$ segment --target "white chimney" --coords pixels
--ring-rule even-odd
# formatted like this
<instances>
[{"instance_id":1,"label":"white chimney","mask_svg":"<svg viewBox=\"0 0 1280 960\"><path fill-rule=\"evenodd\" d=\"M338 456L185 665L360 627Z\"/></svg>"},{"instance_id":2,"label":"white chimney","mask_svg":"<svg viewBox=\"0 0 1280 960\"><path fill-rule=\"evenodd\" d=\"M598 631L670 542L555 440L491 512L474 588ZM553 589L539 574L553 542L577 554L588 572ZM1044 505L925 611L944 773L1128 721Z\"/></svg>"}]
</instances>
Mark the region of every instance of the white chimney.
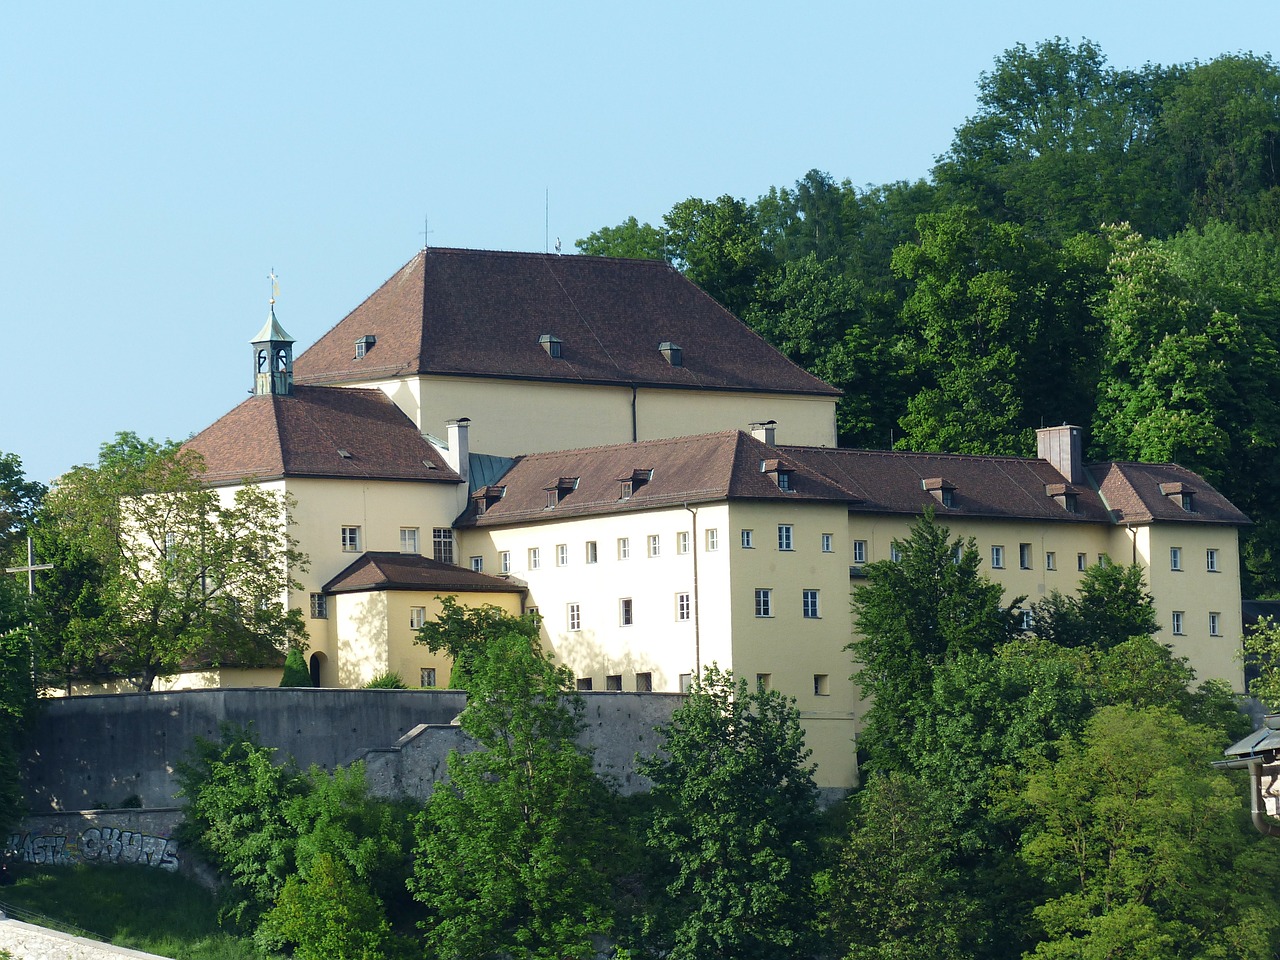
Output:
<instances>
[{"instance_id":1,"label":"white chimney","mask_svg":"<svg viewBox=\"0 0 1280 960\"><path fill-rule=\"evenodd\" d=\"M444 452L446 460L451 468L458 474L465 484L469 478L469 418L464 417L446 422L447 434L446 439L448 447Z\"/></svg>"},{"instance_id":2,"label":"white chimney","mask_svg":"<svg viewBox=\"0 0 1280 960\"><path fill-rule=\"evenodd\" d=\"M749 425L752 436L766 444L771 446L775 445L776 427L776 421L770 420L762 422L754 422Z\"/></svg>"}]
</instances>

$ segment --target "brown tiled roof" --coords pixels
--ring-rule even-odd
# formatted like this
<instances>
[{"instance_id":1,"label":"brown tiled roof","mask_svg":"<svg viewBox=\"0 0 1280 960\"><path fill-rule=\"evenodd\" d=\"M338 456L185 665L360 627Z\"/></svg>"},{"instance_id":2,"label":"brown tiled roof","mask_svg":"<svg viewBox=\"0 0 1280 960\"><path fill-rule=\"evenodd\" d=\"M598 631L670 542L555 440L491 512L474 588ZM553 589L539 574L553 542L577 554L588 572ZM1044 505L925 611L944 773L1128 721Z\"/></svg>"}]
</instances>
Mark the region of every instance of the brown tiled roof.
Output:
<instances>
[{"instance_id":1,"label":"brown tiled roof","mask_svg":"<svg viewBox=\"0 0 1280 960\"><path fill-rule=\"evenodd\" d=\"M340 593L391 590L435 591L441 593L464 592L490 592L523 593L527 587L515 582L437 561L420 555L385 552L366 552L322 587L324 593Z\"/></svg>"},{"instance_id":2,"label":"brown tiled roof","mask_svg":"<svg viewBox=\"0 0 1280 960\"><path fill-rule=\"evenodd\" d=\"M1250 519L1201 477L1189 470L1173 464L1149 464L1126 462L1104 462L1088 466L1104 499L1119 523L1146 523L1154 521L1190 522L1247 525L1251 523ZM1180 504L1183 491L1193 494L1193 512L1185 511Z\"/></svg>"},{"instance_id":3,"label":"brown tiled roof","mask_svg":"<svg viewBox=\"0 0 1280 960\"><path fill-rule=\"evenodd\" d=\"M421 373L612 384L793 393L838 396L839 391L796 366L668 264L658 261L432 248L419 254L295 361L294 372L298 383L359 382ZM682 347L683 365L673 367L657 348L668 340ZM563 358L553 360L538 340L546 334L562 340ZM356 340L370 334L377 340L361 360L354 359Z\"/></svg>"},{"instance_id":4,"label":"brown tiled roof","mask_svg":"<svg viewBox=\"0 0 1280 960\"><path fill-rule=\"evenodd\" d=\"M792 461L819 472L848 489L859 501L850 509L860 512L919 515L927 506L935 509L939 518L958 517L1014 518L1070 522L1110 522L1107 510L1097 493L1088 488L1070 488L1077 493L1076 513L1068 512L1051 494L1063 492L1064 477L1046 461L1039 459L789 446L778 448ZM944 507L930 489L953 488L953 507Z\"/></svg>"},{"instance_id":5,"label":"brown tiled roof","mask_svg":"<svg viewBox=\"0 0 1280 960\"><path fill-rule=\"evenodd\" d=\"M718 433L521 456L499 482L506 494L477 517L474 503L458 524L488 526L642 510L729 499L816 500L846 502L850 495L836 483L799 465L793 468L790 491L779 490L777 481L761 470L762 463L777 457L777 451L739 430ZM548 507L548 488L554 490L560 477L576 477L579 482L552 507ZM653 477L642 483L634 479L632 497L621 500L621 478L630 479L651 469Z\"/></svg>"},{"instance_id":6,"label":"brown tiled roof","mask_svg":"<svg viewBox=\"0 0 1280 960\"><path fill-rule=\"evenodd\" d=\"M292 396L259 395L250 397L184 445L202 455L205 462L204 480L213 484L239 481L245 478L313 477L354 478L459 482L459 478L411 421L384 393L375 389L295 386Z\"/></svg>"}]
</instances>

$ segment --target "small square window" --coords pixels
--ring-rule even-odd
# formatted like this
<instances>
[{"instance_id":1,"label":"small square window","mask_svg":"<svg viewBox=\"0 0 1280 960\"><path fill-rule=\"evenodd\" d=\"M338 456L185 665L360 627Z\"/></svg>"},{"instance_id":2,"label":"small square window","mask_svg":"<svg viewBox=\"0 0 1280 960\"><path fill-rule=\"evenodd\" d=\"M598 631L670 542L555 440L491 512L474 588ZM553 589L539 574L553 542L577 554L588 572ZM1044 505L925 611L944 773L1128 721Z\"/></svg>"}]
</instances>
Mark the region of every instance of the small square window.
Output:
<instances>
[{"instance_id":1,"label":"small square window","mask_svg":"<svg viewBox=\"0 0 1280 960\"><path fill-rule=\"evenodd\" d=\"M568 565L568 548L567 544L558 544L556 548L556 565L562 567Z\"/></svg>"},{"instance_id":2,"label":"small square window","mask_svg":"<svg viewBox=\"0 0 1280 960\"><path fill-rule=\"evenodd\" d=\"M1182 611L1172 611L1172 633L1175 635L1183 635L1184 631L1184 621L1185 613Z\"/></svg>"},{"instance_id":3,"label":"small square window","mask_svg":"<svg viewBox=\"0 0 1280 960\"><path fill-rule=\"evenodd\" d=\"M676 554L682 555L690 553L690 533L687 531L681 531L676 533Z\"/></svg>"},{"instance_id":4,"label":"small square window","mask_svg":"<svg viewBox=\"0 0 1280 960\"><path fill-rule=\"evenodd\" d=\"M764 618L772 617L771 594L771 589L763 588L757 588L755 591L755 617Z\"/></svg>"},{"instance_id":5,"label":"small square window","mask_svg":"<svg viewBox=\"0 0 1280 960\"><path fill-rule=\"evenodd\" d=\"M450 564L454 564L454 534L452 528L433 528L433 558L438 562Z\"/></svg>"},{"instance_id":6,"label":"small square window","mask_svg":"<svg viewBox=\"0 0 1280 960\"><path fill-rule=\"evenodd\" d=\"M706 551L711 552L718 550L718 528L710 528L706 530Z\"/></svg>"},{"instance_id":7,"label":"small square window","mask_svg":"<svg viewBox=\"0 0 1280 960\"><path fill-rule=\"evenodd\" d=\"M582 692L590 692L593 688L593 680L589 676L584 678L577 678L576 683L576 690Z\"/></svg>"},{"instance_id":8,"label":"small square window","mask_svg":"<svg viewBox=\"0 0 1280 960\"><path fill-rule=\"evenodd\" d=\"M1087 570L1088 565L1087 554L1083 553L1077 553L1077 570L1082 572Z\"/></svg>"},{"instance_id":9,"label":"small square window","mask_svg":"<svg viewBox=\"0 0 1280 960\"><path fill-rule=\"evenodd\" d=\"M1056 553L1053 551L1047 551L1045 555L1045 569L1051 571L1056 570Z\"/></svg>"},{"instance_id":10,"label":"small square window","mask_svg":"<svg viewBox=\"0 0 1280 960\"><path fill-rule=\"evenodd\" d=\"M472 571L478 573L483 572L483 556L472 556L470 559L470 567Z\"/></svg>"},{"instance_id":11,"label":"small square window","mask_svg":"<svg viewBox=\"0 0 1280 960\"><path fill-rule=\"evenodd\" d=\"M569 603L567 606L567 629L572 632L576 632L581 630L581 622L580 605L577 603Z\"/></svg>"},{"instance_id":12,"label":"small square window","mask_svg":"<svg viewBox=\"0 0 1280 960\"><path fill-rule=\"evenodd\" d=\"M598 562L598 549L596 541L587 541L585 547L585 562L588 564L593 564Z\"/></svg>"},{"instance_id":13,"label":"small square window","mask_svg":"<svg viewBox=\"0 0 1280 960\"><path fill-rule=\"evenodd\" d=\"M867 541L863 540L854 540L852 543L852 555L854 564L865 564L867 561Z\"/></svg>"},{"instance_id":14,"label":"small square window","mask_svg":"<svg viewBox=\"0 0 1280 960\"><path fill-rule=\"evenodd\" d=\"M687 592L681 592L676 594L676 619L679 623L691 620L691 595Z\"/></svg>"},{"instance_id":15,"label":"small square window","mask_svg":"<svg viewBox=\"0 0 1280 960\"><path fill-rule=\"evenodd\" d=\"M1208 616L1209 632L1210 636L1221 636L1221 614L1217 612L1210 612Z\"/></svg>"},{"instance_id":16,"label":"small square window","mask_svg":"<svg viewBox=\"0 0 1280 960\"><path fill-rule=\"evenodd\" d=\"M1219 572L1220 570L1218 559L1218 550L1214 548L1210 548L1206 550L1206 568L1207 572Z\"/></svg>"},{"instance_id":17,"label":"small square window","mask_svg":"<svg viewBox=\"0 0 1280 960\"><path fill-rule=\"evenodd\" d=\"M821 552L828 553L834 552L833 543L833 535L829 533L823 533L821 536Z\"/></svg>"},{"instance_id":18,"label":"small square window","mask_svg":"<svg viewBox=\"0 0 1280 960\"><path fill-rule=\"evenodd\" d=\"M437 686L436 672L436 668L431 667L420 668L420 687L425 688L433 688Z\"/></svg>"},{"instance_id":19,"label":"small square window","mask_svg":"<svg viewBox=\"0 0 1280 960\"><path fill-rule=\"evenodd\" d=\"M815 696L829 696L829 675L825 674L813 674L813 690Z\"/></svg>"},{"instance_id":20,"label":"small square window","mask_svg":"<svg viewBox=\"0 0 1280 960\"><path fill-rule=\"evenodd\" d=\"M1020 569L1027 570L1032 569L1032 544L1028 543L1019 543L1019 561Z\"/></svg>"},{"instance_id":21,"label":"small square window","mask_svg":"<svg viewBox=\"0 0 1280 960\"><path fill-rule=\"evenodd\" d=\"M756 673L756 689L761 692L769 692L772 688L772 678L770 673Z\"/></svg>"},{"instance_id":22,"label":"small square window","mask_svg":"<svg viewBox=\"0 0 1280 960\"><path fill-rule=\"evenodd\" d=\"M802 592L802 616L806 619L818 619L820 615L819 612L819 591L816 589L804 589Z\"/></svg>"},{"instance_id":23,"label":"small square window","mask_svg":"<svg viewBox=\"0 0 1280 960\"><path fill-rule=\"evenodd\" d=\"M419 629L425 625L426 608L422 606L411 606L410 611L409 624L411 629Z\"/></svg>"},{"instance_id":24,"label":"small square window","mask_svg":"<svg viewBox=\"0 0 1280 960\"><path fill-rule=\"evenodd\" d=\"M741 544L742 548L747 549L753 548L753 531L750 529L743 529L741 532Z\"/></svg>"},{"instance_id":25,"label":"small square window","mask_svg":"<svg viewBox=\"0 0 1280 960\"><path fill-rule=\"evenodd\" d=\"M629 558L629 538L624 537L617 540L617 554L619 560L625 560Z\"/></svg>"},{"instance_id":26,"label":"small square window","mask_svg":"<svg viewBox=\"0 0 1280 960\"><path fill-rule=\"evenodd\" d=\"M1002 569L1004 566L1004 549L1002 545L993 545L991 548L991 567L994 569Z\"/></svg>"},{"instance_id":27,"label":"small square window","mask_svg":"<svg viewBox=\"0 0 1280 960\"><path fill-rule=\"evenodd\" d=\"M622 675L606 675L606 691L622 691Z\"/></svg>"},{"instance_id":28,"label":"small square window","mask_svg":"<svg viewBox=\"0 0 1280 960\"><path fill-rule=\"evenodd\" d=\"M419 545L419 529L415 527L402 527L400 530L400 552L406 554L417 554L420 552Z\"/></svg>"},{"instance_id":29,"label":"small square window","mask_svg":"<svg viewBox=\"0 0 1280 960\"><path fill-rule=\"evenodd\" d=\"M1172 571L1182 571L1181 547L1170 547L1170 567Z\"/></svg>"},{"instance_id":30,"label":"small square window","mask_svg":"<svg viewBox=\"0 0 1280 960\"><path fill-rule=\"evenodd\" d=\"M509 551L503 551L499 553L500 567L500 572L503 574L509 574L511 571L511 555Z\"/></svg>"},{"instance_id":31,"label":"small square window","mask_svg":"<svg viewBox=\"0 0 1280 960\"><path fill-rule=\"evenodd\" d=\"M633 602L632 598L621 598L619 602L619 620L620 626L629 626L633 624Z\"/></svg>"},{"instance_id":32,"label":"small square window","mask_svg":"<svg viewBox=\"0 0 1280 960\"><path fill-rule=\"evenodd\" d=\"M314 619L328 619L328 612L327 595L322 593L310 593L310 601L311 617Z\"/></svg>"},{"instance_id":33,"label":"small square window","mask_svg":"<svg viewBox=\"0 0 1280 960\"><path fill-rule=\"evenodd\" d=\"M659 535L649 535L647 538L647 545L648 557L655 558L660 555L660 539Z\"/></svg>"},{"instance_id":34,"label":"small square window","mask_svg":"<svg viewBox=\"0 0 1280 960\"><path fill-rule=\"evenodd\" d=\"M651 672L638 672L635 678L636 687L636 692L646 693L653 691L652 676Z\"/></svg>"},{"instance_id":35,"label":"small square window","mask_svg":"<svg viewBox=\"0 0 1280 960\"><path fill-rule=\"evenodd\" d=\"M341 529L341 544L343 552L360 552L360 539L361 528L358 526L343 526Z\"/></svg>"},{"instance_id":36,"label":"small square window","mask_svg":"<svg viewBox=\"0 0 1280 960\"><path fill-rule=\"evenodd\" d=\"M683 673L679 675L679 689L681 694L687 694L690 692L692 684L692 673Z\"/></svg>"},{"instance_id":37,"label":"small square window","mask_svg":"<svg viewBox=\"0 0 1280 960\"><path fill-rule=\"evenodd\" d=\"M528 568L531 570L536 570L540 568L540 548L534 547L528 549Z\"/></svg>"},{"instance_id":38,"label":"small square window","mask_svg":"<svg viewBox=\"0 0 1280 960\"><path fill-rule=\"evenodd\" d=\"M793 527L789 524L780 524L778 527L778 549L781 551L793 551Z\"/></svg>"}]
</instances>

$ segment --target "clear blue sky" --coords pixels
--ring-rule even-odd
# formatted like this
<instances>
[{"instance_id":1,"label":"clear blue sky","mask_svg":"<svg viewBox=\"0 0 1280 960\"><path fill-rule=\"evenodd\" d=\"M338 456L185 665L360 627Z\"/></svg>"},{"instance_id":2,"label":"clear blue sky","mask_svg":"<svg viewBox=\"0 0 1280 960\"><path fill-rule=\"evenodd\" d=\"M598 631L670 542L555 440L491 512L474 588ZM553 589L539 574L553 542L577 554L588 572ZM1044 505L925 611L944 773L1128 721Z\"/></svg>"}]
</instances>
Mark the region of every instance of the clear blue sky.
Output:
<instances>
[{"instance_id":1,"label":"clear blue sky","mask_svg":"<svg viewBox=\"0 0 1280 960\"><path fill-rule=\"evenodd\" d=\"M735 2L325 3L69 3L5 0L0 11L0 360L5 402L0 450L19 454L31 478L47 481L75 463L93 461L99 444L121 430L179 439L203 428L244 398L251 382L249 339L266 318L269 269L280 275L279 320L304 349L420 249L425 216L432 245L542 251L545 235L564 244L632 215L654 223L684 197L729 194L750 200L815 168L862 185L923 177L975 105L976 81L1005 48L1058 36L1093 39L1118 68L1206 60L1227 52L1271 53L1279 33L1274 3L1165 0L1046 2Z\"/></svg>"}]
</instances>

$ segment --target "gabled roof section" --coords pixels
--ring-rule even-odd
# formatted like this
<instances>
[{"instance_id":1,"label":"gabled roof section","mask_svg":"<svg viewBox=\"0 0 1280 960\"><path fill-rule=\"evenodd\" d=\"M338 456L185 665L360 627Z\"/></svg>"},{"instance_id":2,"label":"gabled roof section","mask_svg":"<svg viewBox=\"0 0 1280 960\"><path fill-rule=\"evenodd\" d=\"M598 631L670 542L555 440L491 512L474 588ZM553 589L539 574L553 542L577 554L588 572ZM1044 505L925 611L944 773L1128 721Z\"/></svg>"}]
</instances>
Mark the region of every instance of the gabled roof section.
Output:
<instances>
[{"instance_id":1,"label":"gabled roof section","mask_svg":"<svg viewBox=\"0 0 1280 960\"><path fill-rule=\"evenodd\" d=\"M439 451L424 438L413 423L381 390L295 386L291 395L261 395L251 397L183 445L201 454L205 462L204 480L212 484L237 482L247 478L263 480L285 477L310 477L461 482Z\"/></svg>"},{"instance_id":2,"label":"gabled roof section","mask_svg":"<svg viewBox=\"0 0 1280 960\"><path fill-rule=\"evenodd\" d=\"M1158 521L1225 524L1236 526L1251 525L1250 519L1200 476L1185 468L1172 464L1150 464L1127 462L1105 462L1088 465L1086 469L1092 474L1104 499L1113 512L1117 523L1147 523ZM1192 496L1192 511L1185 510L1181 504L1181 496L1184 492Z\"/></svg>"},{"instance_id":3,"label":"gabled roof section","mask_svg":"<svg viewBox=\"0 0 1280 960\"><path fill-rule=\"evenodd\" d=\"M1052 496L1054 487L1063 487L1063 476L1045 460L1027 458L970 456L930 453L780 446L782 454L848 489L858 499L851 511L916 515L931 507L942 520L948 516L1044 520L1070 522L1111 522L1105 505L1093 489L1071 488L1076 494L1074 513L1068 510ZM952 506L941 506L931 490L952 490Z\"/></svg>"},{"instance_id":4,"label":"gabled roof section","mask_svg":"<svg viewBox=\"0 0 1280 960\"><path fill-rule=\"evenodd\" d=\"M322 587L324 593L341 593L398 590L456 593L492 592L509 593L525 593L524 585L418 555L387 552L366 552Z\"/></svg>"},{"instance_id":5,"label":"gabled roof section","mask_svg":"<svg viewBox=\"0 0 1280 960\"><path fill-rule=\"evenodd\" d=\"M477 515L475 502L457 523L462 526L492 526L651 509L732 499L767 499L847 502L849 494L836 483L801 466L792 467L791 490L782 490L761 466L777 458L779 452L739 430L718 433L528 455L516 459L511 469L499 479L506 495L487 504L483 514ZM576 487L550 506L546 491L565 476L577 477ZM637 470L651 474L642 485L632 482Z\"/></svg>"},{"instance_id":6,"label":"gabled roof section","mask_svg":"<svg viewBox=\"0 0 1280 960\"><path fill-rule=\"evenodd\" d=\"M839 391L791 362L671 266L659 261L433 248L421 252L294 362L295 383L334 384L425 374L838 396ZM673 365L659 348L670 341L681 344L681 365ZM377 340L356 360L355 341L370 335ZM561 342L559 358L544 346L548 336Z\"/></svg>"}]
</instances>

